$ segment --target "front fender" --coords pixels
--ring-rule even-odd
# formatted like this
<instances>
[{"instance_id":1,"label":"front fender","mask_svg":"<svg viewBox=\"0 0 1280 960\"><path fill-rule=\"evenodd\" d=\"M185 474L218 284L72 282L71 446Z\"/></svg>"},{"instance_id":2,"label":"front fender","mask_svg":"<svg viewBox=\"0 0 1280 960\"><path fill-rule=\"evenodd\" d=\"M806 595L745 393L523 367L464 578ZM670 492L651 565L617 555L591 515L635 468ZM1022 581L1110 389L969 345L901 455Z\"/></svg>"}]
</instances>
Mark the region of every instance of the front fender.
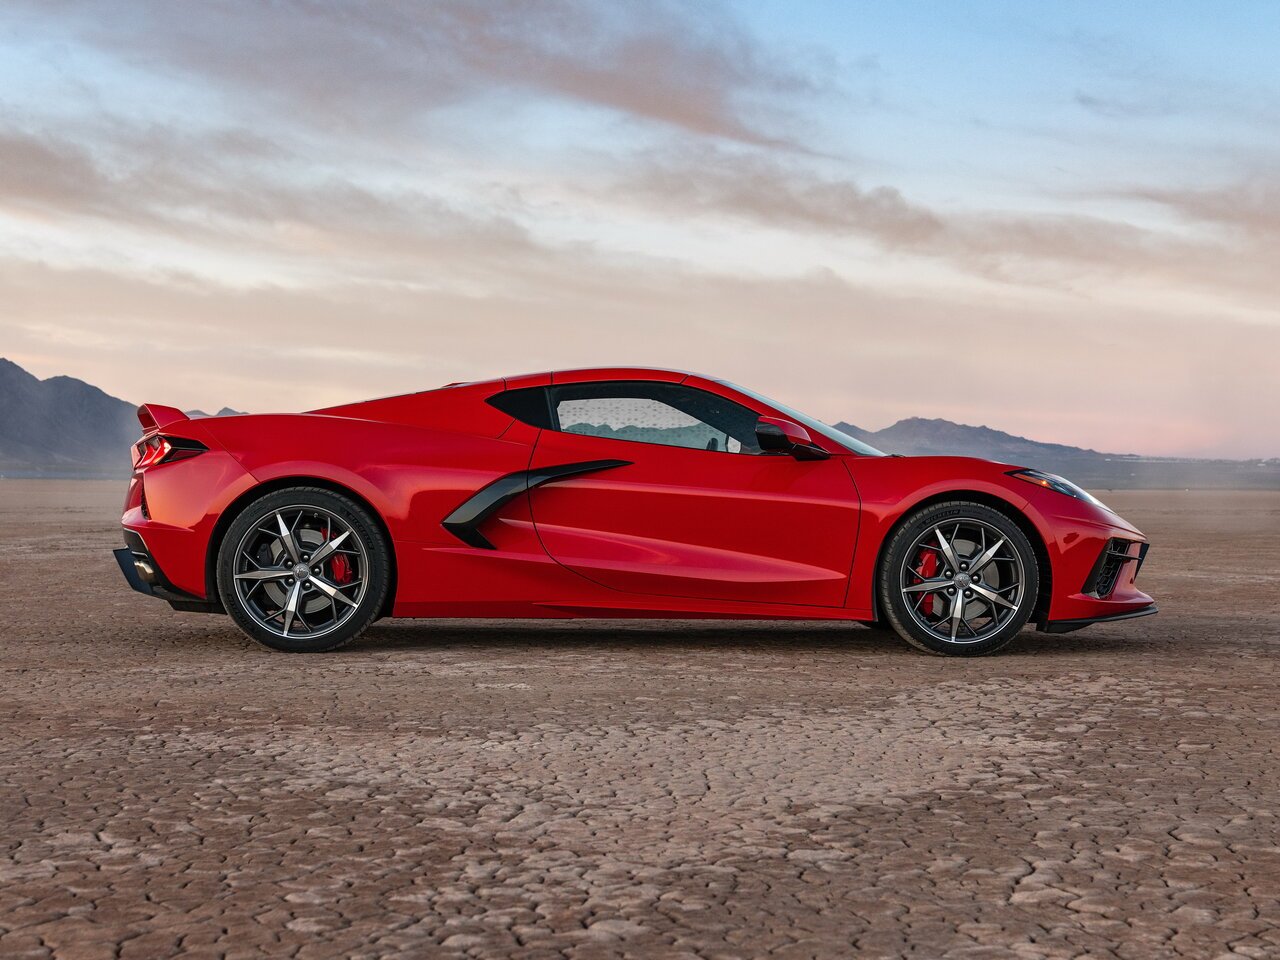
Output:
<instances>
[{"instance_id":1,"label":"front fender","mask_svg":"<svg viewBox=\"0 0 1280 960\"><path fill-rule=\"evenodd\" d=\"M1026 514L1027 499L1005 472L1009 467L985 461L953 457L850 457L847 464L862 499L862 514L858 550L854 561L846 607L868 620L875 616L876 604L875 598L878 567L889 537L899 523L922 505L947 499L993 501L1005 504L1012 510Z\"/></svg>"}]
</instances>

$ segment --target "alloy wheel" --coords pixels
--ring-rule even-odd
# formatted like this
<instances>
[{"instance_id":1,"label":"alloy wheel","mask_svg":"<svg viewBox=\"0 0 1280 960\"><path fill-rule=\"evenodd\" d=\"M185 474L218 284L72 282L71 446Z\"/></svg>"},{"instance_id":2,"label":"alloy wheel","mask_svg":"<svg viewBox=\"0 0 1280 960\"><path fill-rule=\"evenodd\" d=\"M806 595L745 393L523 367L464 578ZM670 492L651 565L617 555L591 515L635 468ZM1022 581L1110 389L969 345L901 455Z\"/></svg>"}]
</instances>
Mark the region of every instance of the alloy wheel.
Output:
<instances>
[{"instance_id":1,"label":"alloy wheel","mask_svg":"<svg viewBox=\"0 0 1280 960\"><path fill-rule=\"evenodd\" d=\"M1022 559L1007 537L991 524L975 518L949 519L920 533L905 555L899 573L899 588L906 611L918 625L940 641L952 644L976 644L997 634L1018 612L1024 600L1026 577Z\"/></svg>"},{"instance_id":2,"label":"alloy wheel","mask_svg":"<svg viewBox=\"0 0 1280 960\"><path fill-rule=\"evenodd\" d=\"M322 637L342 627L356 611L365 594L369 564L367 549L352 526L331 511L312 505L294 505L276 509L251 526L238 544L234 560L234 590L244 610L264 629L284 639L306 639Z\"/></svg>"}]
</instances>

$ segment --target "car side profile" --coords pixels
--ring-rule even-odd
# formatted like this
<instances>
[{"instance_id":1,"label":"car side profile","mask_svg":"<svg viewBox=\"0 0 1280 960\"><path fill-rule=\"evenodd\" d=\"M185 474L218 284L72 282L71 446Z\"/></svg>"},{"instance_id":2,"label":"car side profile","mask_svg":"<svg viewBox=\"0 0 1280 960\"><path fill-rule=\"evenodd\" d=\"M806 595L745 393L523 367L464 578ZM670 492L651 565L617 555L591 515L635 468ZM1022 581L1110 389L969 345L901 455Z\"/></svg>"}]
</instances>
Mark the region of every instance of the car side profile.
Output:
<instances>
[{"instance_id":1,"label":"car side profile","mask_svg":"<svg viewBox=\"0 0 1280 960\"><path fill-rule=\"evenodd\" d=\"M145 404L123 519L125 547L114 552L129 585L182 611L226 612L251 637L278 650L318 653L348 644L378 618L729 618L854 621L891 629L918 649L938 654L979 655L1002 649L1028 622L1049 633L1155 613L1154 601L1134 585L1149 544L1138 530L1071 482L1036 470L969 457L890 457L812 418L730 383L679 371L614 368L541 373L471 383L306 412L191 419L173 407Z\"/></svg>"}]
</instances>

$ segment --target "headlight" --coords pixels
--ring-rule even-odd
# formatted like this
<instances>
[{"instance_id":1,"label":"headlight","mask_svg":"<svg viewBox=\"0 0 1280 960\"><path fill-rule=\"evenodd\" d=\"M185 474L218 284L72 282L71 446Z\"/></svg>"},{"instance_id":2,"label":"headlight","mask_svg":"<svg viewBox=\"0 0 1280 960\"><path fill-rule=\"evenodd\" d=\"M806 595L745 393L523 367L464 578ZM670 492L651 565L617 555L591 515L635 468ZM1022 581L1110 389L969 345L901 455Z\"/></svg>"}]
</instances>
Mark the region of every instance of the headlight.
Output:
<instances>
[{"instance_id":1,"label":"headlight","mask_svg":"<svg viewBox=\"0 0 1280 960\"><path fill-rule=\"evenodd\" d=\"M1108 509L1102 502L1082 488L1068 480L1059 476L1033 469L1011 470L1008 475L1016 477L1045 488L1058 492L1103 508Z\"/></svg>"}]
</instances>

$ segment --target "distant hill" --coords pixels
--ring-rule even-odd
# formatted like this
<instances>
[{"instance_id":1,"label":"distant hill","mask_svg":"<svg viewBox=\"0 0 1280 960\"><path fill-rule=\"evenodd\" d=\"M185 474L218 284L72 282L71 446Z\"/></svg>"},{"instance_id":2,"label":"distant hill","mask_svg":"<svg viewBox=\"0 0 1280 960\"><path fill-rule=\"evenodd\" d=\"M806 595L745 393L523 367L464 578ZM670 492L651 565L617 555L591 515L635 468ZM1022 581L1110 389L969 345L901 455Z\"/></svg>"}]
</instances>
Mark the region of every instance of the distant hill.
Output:
<instances>
[{"instance_id":1,"label":"distant hill","mask_svg":"<svg viewBox=\"0 0 1280 960\"><path fill-rule=\"evenodd\" d=\"M1160 458L1108 453L1027 439L982 426L968 426L940 419L909 418L878 431L869 431L845 422L836 427L888 453L907 455L956 455L977 457L1057 472L1089 488L1227 488L1280 489L1280 459L1239 461ZM10 361L0 358L0 477L118 477L129 473L129 448L140 434L134 406L82 381L63 376L40 380ZM224 406L215 416L235 416L241 412ZM194 418L209 415L195 409L187 414Z\"/></svg>"},{"instance_id":2,"label":"distant hill","mask_svg":"<svg viewBox=\"0 0 1280 960\"><path fill-rule=\"evenodd\" d=\"M9 360L0 359L0 475L13 476L96 476L128 474L130 463L130 445L141 435L134 406L82 381L62 376L39 380Z\"/></svg>"},{"instance_id":3,"label":"distant hill","mask_svg":"<svg viewBox=\"0 0 1280 960\"><path fill-rule=\"evenodd\" d=\"M908 456L941 455L971 456L1023 466L1030 466L1063 475L1087 488L1106 489L1147 488L1198 488L1280 489L1280 459L1256 460L1226 460L1147 457L1131 454L1102 453L1094 450L1032 440L985 427L959 424L943 419L907 418L879 431L869 431L843 421L835 427L883 451Z\"/></svg>"},{"instance_id":4,"label":"distant hill","mask_svg":"<svg viewBox=\"0 0 1280 960\"><path fill-rule=\"evenodd\" d=\"M910 455L957 455L958 450L969 449L981 450L980 456L1001 461L1020 461L1027 458L1062 457L1108 457L1121 455L1100 453L1094 450L1032 440L983 426L969 426L942 419L929 419L914 417L899 421L881 431L867 431L842 421L836 427L885 451Z\"/></svg>"},{"instance_id":5,"label":"distant hill","mask_svg":"<svg viewBox=\"0 0 1280 960\"><path fill-rule=\"evenodd\" d=\"M215 414L209 414L199 409L186 411L185 412L188 417L192 419L197 419L213 417L235 416L244 415L245 411L238 411L228 407L224 407Z\"/></svg>"},{"instance_id":6,"label":"distant hill","mask_svg":"<svg viewBox=\"0 0 1280 960\"><path fill-rule=\"evenodd\" d=\"M0 477L127 477L130 467L130 447L142 433L136 415L136 405L106 394L100 389L75 378L59 376L41 380L7 359L0 358ZM219 415L235 413L226 407Z\"/></svg>"}]
</instances>

